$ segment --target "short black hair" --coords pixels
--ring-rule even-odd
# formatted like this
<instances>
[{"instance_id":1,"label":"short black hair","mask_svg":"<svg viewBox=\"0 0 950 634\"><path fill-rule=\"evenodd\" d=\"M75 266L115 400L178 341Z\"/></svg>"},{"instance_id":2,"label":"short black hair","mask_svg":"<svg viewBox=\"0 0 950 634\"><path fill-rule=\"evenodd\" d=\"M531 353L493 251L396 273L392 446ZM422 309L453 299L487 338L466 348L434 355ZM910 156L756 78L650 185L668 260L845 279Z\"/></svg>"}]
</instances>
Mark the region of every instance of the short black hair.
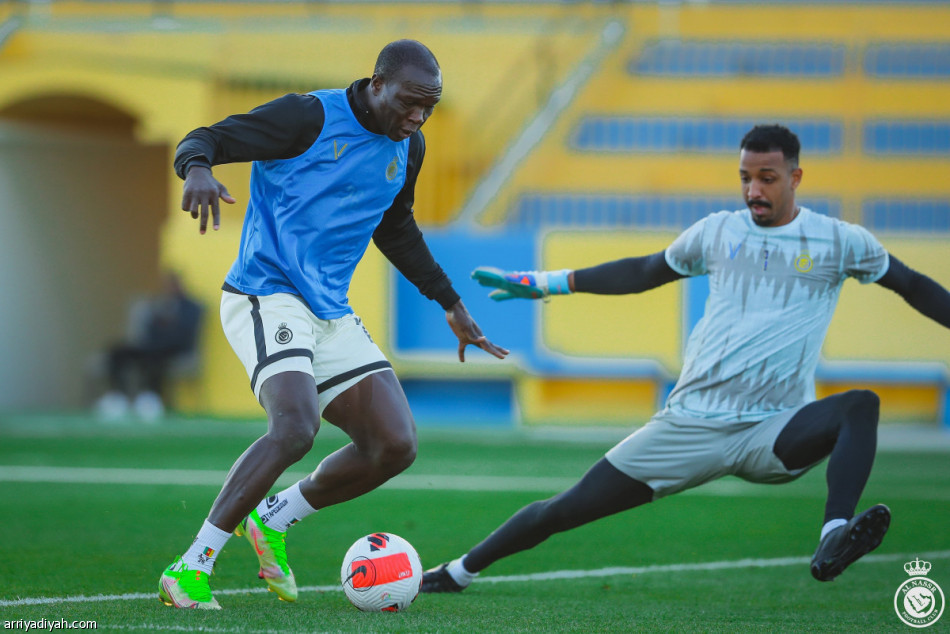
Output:
<instances>
[{"instance_id":1,"label":"short black hair","mask_svg":"<svg viewBox=\"0 0 950 634\"><path fill-rule=\"evenodd\" d=\"M374 74L385 79L395 74L404 67L411 66L435 75L440 72L440 67L433 53L424 45L418 41L407 39L402 39L387 44L379 53L374 70Z\"/></svg>"},{"instance_id":2,"label":"short black hair","mask_svg":"<svg viewBox=\"0 0 950 634\"><path fill-rule=\"evenodd\" d=\"M794 167L798 166L801 146L798 137L787 127L777 124L769 125L756 125L744 136L740 144L740 149L758 153L765 153L777 151L782 151L784 159Z\"/></svg>"}]
</instances>

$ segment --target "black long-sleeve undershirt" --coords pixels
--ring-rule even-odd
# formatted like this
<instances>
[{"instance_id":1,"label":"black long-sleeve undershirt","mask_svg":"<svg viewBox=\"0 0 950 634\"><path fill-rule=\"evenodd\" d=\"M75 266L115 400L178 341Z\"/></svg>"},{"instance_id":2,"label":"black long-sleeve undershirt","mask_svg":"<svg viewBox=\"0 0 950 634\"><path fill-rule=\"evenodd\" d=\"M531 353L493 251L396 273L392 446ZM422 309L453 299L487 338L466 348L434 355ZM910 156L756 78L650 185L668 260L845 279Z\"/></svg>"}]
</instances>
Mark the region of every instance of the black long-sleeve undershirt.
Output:
<instances>
[{"instance_id":1,"label":"black long-sleeve undershirt","mask_svg":"<svg viewBox=\"0 0 950 634\"><path fill-rule=\"evenodd\" d=\"M665 255L662 251L647 256L626 258L601 264L593 267L576 270L574 274L574 291L608 295L640 293L685 277L670 268L665 259Z\"/></svg>"},{"instance_id":2,"label":"black long-sleeve undershirt","mask_svg":"<svg viewBox=\"0 0 950 634\"><path fill-rule=\"evenodd\" d=\"M647 256L626 258L574 271L574 291L598 294L626 294L643 292L684 277L669 267L665 259L665 253L661 251ZM945 327L950 328L950 292L931 278L908 267L893 255L889 253L889 269L876 283L897 293L914 309Z\"/></svg>"},{"instance_id":3,"label":"black long-sleeve undershirt","mask_svg":"<svg viewBox=\"0 0 950 634\"><path fill-rule=\"evenodd\" d=\"M908 267L890 253L889 256L889 269L876 283L895 292L899 295L914 309L945 327L950 328L950 293L938 283L929 277Z\"/></svg>"},{"instance_id":4,"label":"black long-sleeve undershirt","mask_svg":"<svg viewBox=\"0 0 950 634\"><path fill-rule=\"evenodd\" d=\"M262 105L245 114L233 115L211 126L199 128L189 133L177 146L174 165L177 175L184 180L190 167L199 166L209 167L228 163L287 159L296 157L308 150L320 135L325 119L325 112L321 101L310 94L289 94ZM393 265L428 298L437 301L446 311L460 300L448 277L433 257L415 220L413 212L415 183L425 155L425 140L420 130L410 136L405 183L373 234L374 243ZM346 91L348 102L357 119L364 128L372 130L375 125L369 110L359 93L370 80L362 79L353 83Z\"/></svg>"},{"instance_id":5,"label":"black long-sleeve undershirt","mask_svg":"<svg viewBox=\"0 0 950 634\"><path fill-rule=\"evenodd\" d=\"M184 180L188 171L192 166L202 166L210 168L215 165L242 162L289 159L300 155L313 145L322 130L325 119L325 112L321 101L312 95L300 94L289 94L257 107L248 113L232 115L211 126L198 128L189 133L178 145L174 161L175 173Z\"/></svg>"}]
</instances>

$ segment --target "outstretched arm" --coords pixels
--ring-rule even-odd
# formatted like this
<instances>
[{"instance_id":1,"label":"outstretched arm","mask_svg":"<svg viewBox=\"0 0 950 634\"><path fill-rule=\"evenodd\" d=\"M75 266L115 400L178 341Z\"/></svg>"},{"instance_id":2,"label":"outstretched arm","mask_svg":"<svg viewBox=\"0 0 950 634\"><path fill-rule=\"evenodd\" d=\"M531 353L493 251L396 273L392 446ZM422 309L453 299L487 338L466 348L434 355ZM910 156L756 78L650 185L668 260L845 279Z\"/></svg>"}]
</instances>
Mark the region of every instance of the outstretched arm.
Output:
<instances>
[{"instance_id":1,"label":"outstretched arm","mask_svg":"<svg viewBox=\"0 0 950 634\"><path fill-rule=\"evenodd\" d=\"M685 277L672 269L667 263L663 251L646 256L627 258L606 263L592 267L574 271L570 278L572 291L599 294L627 294L643 292Z\"/></svg>"},{"instance_id":2,"label":"outstretched arm","mask_svg":"<svg viewBox=\"0 0 950 634\"><path fill-rule=\"evenodd\" d=\"M950 293L938 283L927 276L908 267L891 254L889 254L889 267L886 273L876 283L899 294L910 305L922 314L932 319L945 327L950 328Z\"/></svg>"},{"instance_id":3,"label":"outstretched arm","mask_svg":"<svg viewBox=\"0 0 950 634\"><path fill-rule=\"evenodd\" d=\"M488 296L498 301L515 298L538 299L553 295L580 292L596 294L622 294L639 293L685 277L672 269L665 260L665 255L663 251L651 255L622 259L579 270L541 271L505 271L490 267L478 267L471 276L482 285L497 289Z\"/></svg>"}]
</instances>

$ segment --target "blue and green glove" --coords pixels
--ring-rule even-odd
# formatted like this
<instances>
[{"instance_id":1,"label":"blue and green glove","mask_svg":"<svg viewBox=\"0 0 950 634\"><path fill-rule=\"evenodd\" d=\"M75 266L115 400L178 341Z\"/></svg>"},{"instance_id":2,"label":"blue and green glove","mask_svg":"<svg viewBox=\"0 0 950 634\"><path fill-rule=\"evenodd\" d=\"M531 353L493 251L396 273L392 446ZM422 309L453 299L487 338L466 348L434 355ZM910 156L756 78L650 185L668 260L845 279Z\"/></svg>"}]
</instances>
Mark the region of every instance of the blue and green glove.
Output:
<instances>
[{"instance_id":1,"label":"blue and green glove","mask_svg":"<svg viewBox=\"0 0 950 634\"><path fill-rule=\"evenodd\" d=\"M497 289L488 294L490 298L496 301L501 301L515 298L534 299L546 298L551 295L562 295L571 293L568 280L571 270L567 269L558 271L506 271L491 267L478 267L472 272L472 276L480 285Z\"/></svg>"}]
</instances>

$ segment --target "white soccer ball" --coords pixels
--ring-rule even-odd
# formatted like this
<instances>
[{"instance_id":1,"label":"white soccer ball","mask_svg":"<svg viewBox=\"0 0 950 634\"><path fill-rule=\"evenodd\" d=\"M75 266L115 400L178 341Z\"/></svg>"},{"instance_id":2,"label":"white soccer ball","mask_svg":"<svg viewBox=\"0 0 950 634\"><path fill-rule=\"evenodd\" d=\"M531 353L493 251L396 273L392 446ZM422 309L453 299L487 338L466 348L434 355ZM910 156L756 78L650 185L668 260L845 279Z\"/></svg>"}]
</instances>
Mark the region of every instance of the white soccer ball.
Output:
<instances>
[{"instance_id":1,"label":"white soccer ball","mask_svg":"<svg viewBox=\"0 0 950 634\"><path fill-rule=\"evenodd\" d=\"M416 550L404 539L391 533L378 532L362 537L351 546L344 557L341 573L341 580L346 597L361 611L400 611L406 609L418 595L422 580L422 565Z\"/></svg>"}]
</instances>

